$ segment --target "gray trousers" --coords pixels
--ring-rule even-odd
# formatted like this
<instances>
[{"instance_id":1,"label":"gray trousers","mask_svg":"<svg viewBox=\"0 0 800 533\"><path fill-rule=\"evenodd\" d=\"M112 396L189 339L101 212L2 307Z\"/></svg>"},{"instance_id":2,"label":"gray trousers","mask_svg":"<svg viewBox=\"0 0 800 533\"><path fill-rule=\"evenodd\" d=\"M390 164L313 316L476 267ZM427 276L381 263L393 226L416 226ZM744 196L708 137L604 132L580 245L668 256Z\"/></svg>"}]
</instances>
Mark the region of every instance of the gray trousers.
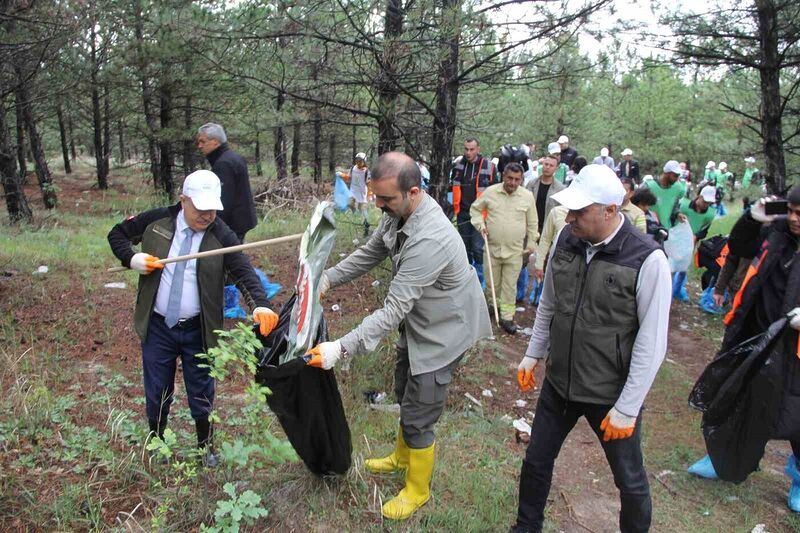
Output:
<instances>
[{"instance_id":1,"label":"gray trousers","mask_svg":"<svg viewBox=\"0 0 800 533\"><path fill-rule=\"evenodd\" d=\"M442 414L446 399L448 386L452 379L453 370L459 363L461 356L451 363L444 367L435 371L415 375L411 375L407 347L397 344L396 349L395 382L395 393L397 401L401 406L400 417L400 423L405 441L408 446L415 449L426 448L432 445L435 439L433 427Z\"/></svg>"}]
</instances>

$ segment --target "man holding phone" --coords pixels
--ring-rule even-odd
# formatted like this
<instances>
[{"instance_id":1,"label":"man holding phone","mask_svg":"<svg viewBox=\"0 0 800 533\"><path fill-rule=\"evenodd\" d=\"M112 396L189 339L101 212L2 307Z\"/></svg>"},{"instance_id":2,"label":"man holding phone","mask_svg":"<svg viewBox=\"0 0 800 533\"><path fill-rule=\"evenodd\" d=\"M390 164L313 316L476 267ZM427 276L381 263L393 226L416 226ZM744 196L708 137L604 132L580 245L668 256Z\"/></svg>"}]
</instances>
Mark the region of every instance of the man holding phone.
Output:
<instances>
[{"instance_id":1,"label":"man holding phone","mask_svg":"<svg viewBox=\"0 0 800 533\"><path fill-rule=\"evenodd\" d=\"M777 346L784 351L787 359L786 378L783 395L771 438L789 440L792 450L784 470L791 482L788 494L788 506L795 514L800 512L800 416L794 407L800 402L800 358L798 354L798 333L800 326L800 261L794 261L800 240L800 186L795 186L789 192L785 201L772 197L759 200L737 224L747 225L753 235L768 223L766 237L756 257L750 265L741 288L735 296L732 309L725 318L726 329L720 352L725 352L745 340L762 333L779 318L789 315L791 327L786 329ZM719 479L710 458L707 454L688 469L689 473L708 479ZM767 214L784 209L785 204L786 215Z\"/></svg>"}]
</instances>

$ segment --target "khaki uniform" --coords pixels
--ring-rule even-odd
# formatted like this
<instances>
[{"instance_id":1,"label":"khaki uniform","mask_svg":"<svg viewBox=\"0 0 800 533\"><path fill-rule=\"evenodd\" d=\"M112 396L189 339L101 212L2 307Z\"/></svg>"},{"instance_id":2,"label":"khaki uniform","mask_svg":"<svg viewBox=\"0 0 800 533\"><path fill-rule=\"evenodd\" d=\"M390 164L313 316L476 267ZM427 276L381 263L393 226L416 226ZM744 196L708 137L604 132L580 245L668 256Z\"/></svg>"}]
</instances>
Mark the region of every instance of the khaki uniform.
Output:
<instances>
[{"instance_id":1,"label":"khaki uniform","mask_svg":"<svg viewBox=\"0 0 800 533\"><path fill-rule=\"evenodd\" d=\"M646 219L644 212L640 208L629 201L626 205L621 206L620 210L628 219L634 227L647 234Z\"/></svg>"},{"instance_id":2,"label":"khaki uniform","mask_svg":"<svg viewBox=\"0 0 800 533\"><path fill-rule=\"evenodd\" d=\"M516 297L516 285L519 274L521 256L527 239L528 246L532 247L538 238L538 221L533 194L520 186L512 195L507 194L501 183L488 187L482 196L475 201L470 208L471 222L477 230L488 229L489 250L495 287L499 292L499 304L501 319L506 320L513 320ZM484 221L482 213L485 209L488 215Z\"/></svg>"},{"instance_id":3,"label":"khaki uniform","mask_svg":"<svg viewBox=\"0 0 800 533\"><path fill-rule=\"evenodd\" d=\"M545 259L547 258L551 245L561 229L566 225L566 217L569 211L566 207L557 204L550 212L545 220L540 239L536 249L535 270L544 270Z\"/></svg>"}]
</instances>

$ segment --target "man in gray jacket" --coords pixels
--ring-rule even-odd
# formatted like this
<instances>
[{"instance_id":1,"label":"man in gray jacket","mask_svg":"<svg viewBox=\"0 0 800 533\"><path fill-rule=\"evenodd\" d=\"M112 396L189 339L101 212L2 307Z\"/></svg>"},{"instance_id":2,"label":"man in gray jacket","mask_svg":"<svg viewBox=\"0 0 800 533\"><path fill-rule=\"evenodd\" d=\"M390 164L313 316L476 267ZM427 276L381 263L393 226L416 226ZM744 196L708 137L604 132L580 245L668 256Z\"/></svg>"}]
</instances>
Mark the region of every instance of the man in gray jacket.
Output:
<instances>
[{"instance_id":1,"label":"man in gray jacket","mask_svg":"<svg viewBox=\"0 0 800 533\"><path fill-rule=\"evenodd\" d=\"M568 188L552 197L570 210L566 222L550 252L544 287L528 349L518 368L517 379L523 392L534 386L534 370L540 360L547 359L546 374L537 405L531 436L520 475L519 506L515 532L541 532L555 460L565 439L582 415L600 440L621 496L620 529L623 533L649 531L652 507L641 451L641 407L665 356L672 283L667 258L654 240L632 226L619 209L626 192L614 172L606 166L592 164L583 169Z\"/></svg>"},{"instance_id":2,"label":"man in gray jacket","mask_svg":"<svg viewBox=\"0 0 800 533\"><path fill-rule=\"evenodd\" d=\"M401 411L395 450L387 457L364 461L368 470L378 473L405 471L405 486L398 495L383 505L382 512L385 517L397 520L407 519L430 498L430 483L434 461L434 425L442 413L452 373L463 353L480 339L491 335L488 312L475 270L470 266L463 241L438 204L421 189L420 171L413 159L401 153L389 152L381 156L371 170L376 205L385 213L378 227L367 243L322 276L321 292L359 277L378 265L387 257L391 258L393 275L383 307L365 318L354 330L335 341L321 343L309 352L313 357L308 364L325 369L331 369L340 358L374 352L382 338L399 328L400 334L396 348L395 391Z\"/></svg>"}]
</instances>

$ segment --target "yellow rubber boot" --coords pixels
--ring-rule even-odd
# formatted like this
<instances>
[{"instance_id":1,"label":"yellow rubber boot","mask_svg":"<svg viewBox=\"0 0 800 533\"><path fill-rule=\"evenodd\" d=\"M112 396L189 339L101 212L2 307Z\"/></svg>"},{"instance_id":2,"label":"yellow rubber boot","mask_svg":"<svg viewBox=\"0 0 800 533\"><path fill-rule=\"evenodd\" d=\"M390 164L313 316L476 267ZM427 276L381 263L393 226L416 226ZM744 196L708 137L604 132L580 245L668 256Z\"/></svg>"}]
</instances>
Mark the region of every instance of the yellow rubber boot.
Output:
<instances>
[{"instance_id":1,"label":"yellow rubber boot","mask_svg":"<svg viewBox=\"0 0 800 533\"><path fill-rule=\"evenodd\" d=\"M385 518L396 520L406 520L418 509L430 499L430 485L434 463L434 444L426 448L418 449L409 449L409 465L406 473L405 486L398 495L384 504L382 508L382 513Z\"/></svg>"},{"instance_id":2,"label":"yellow rubber boot","mask_svg":"<svg viewBox=\"0 0 800 533\"><path fill-rule=\"evenodd\" d=\"M383 458L369 459L365 460L364 464L365 468L371 472L384 474L397 472L407 469L409 462L409 449L404 440L401 428L398 428L395 450L389 455Z\"/></svg>"}]
</instances>

